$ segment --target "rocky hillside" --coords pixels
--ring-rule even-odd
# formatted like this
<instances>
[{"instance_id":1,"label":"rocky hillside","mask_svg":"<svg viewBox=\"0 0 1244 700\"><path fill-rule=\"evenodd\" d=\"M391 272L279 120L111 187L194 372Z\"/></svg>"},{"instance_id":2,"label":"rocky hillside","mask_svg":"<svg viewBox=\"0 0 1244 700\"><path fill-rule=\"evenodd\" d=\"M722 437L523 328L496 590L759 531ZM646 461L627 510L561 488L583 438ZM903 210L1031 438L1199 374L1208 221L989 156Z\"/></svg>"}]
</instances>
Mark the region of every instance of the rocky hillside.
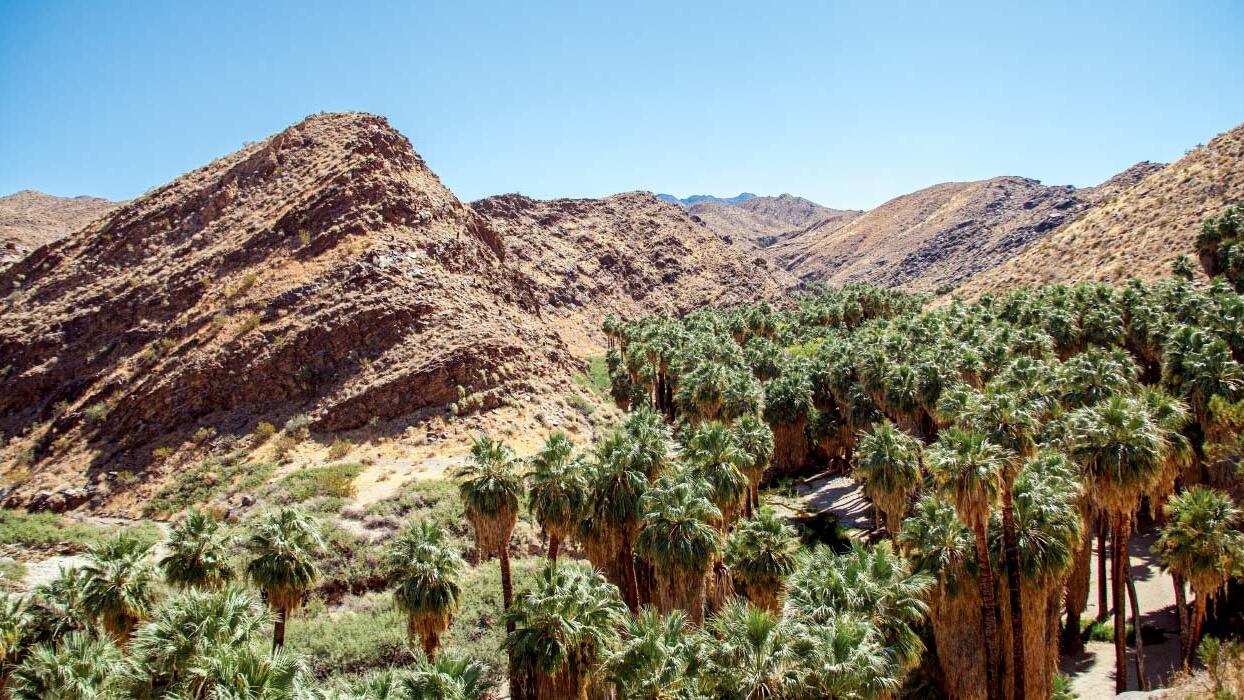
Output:
<instances>
[{"instance_id":1,"label":"rocky hillside","mask_svg":"<svg viewBox=\"0 0 1244 700\"><path fill-rule=\"evenodd\" d=\"M58 239L81 228L116 208L120 204L108 200L85 196L67 198L54 196L31 190L25 190L0 198L0 269L22 258L35 248Z\"/></svg>"},{"instance_id":2,"label":"rocky hillside","mask_svg":"<svg viewBox=\"0 0 1244 700\"><path fill-rule=\"evenodd\" d=\"M718 197L711 195L693 195L683 198L679 198L673 195L663 193L654 195L660 200L670 204L686 207L702 202L713 202L723 204L738 204L758 196L749 192L743 192L733 197Z\"/></svg>"},{"instance_id":3,"label":"rocky hillside","mask_svg":"<svg viewBox=\"0 0 1244 700\"><path fill-rule=\"evenodd\" d=\"M1140 163L1098 187L1081 189L1068 186L1046 186L1035 180L1018 177L1002 177L976 182L940 184L894 199L842 225L827 221L775 245L770 251L779 264L803 280L840 284L851 281L863 281L928 293L951 288L966 279L1005 262L1062 225L1067 224L1112 192L1159 166Z\"/></svg>"},{"instance_id":4,"label":"rocky hillside","mask_svg":"<svg viewBox=\"0 0 1244 700\"><path fill-rule=\"evenodd\" d=\"M497 198L469 207L455 197L384 118L360 114L321 114L154 190L68 237L39 249L0 275L0 444L0 466L25 474L11 503L50 485L98 481L120 470L142 475L141 488L161 479L158 448L179 446L200 427L244 435L262 420L277 424L304 414L312 431L353 429L375 420L415 420L420 412L488 409L512 398L565 390L581 367L562 331L598 321L599 309L638 313L777 295L786 277L721 239L681 210L644 193L597 201L534 202L520 198Z\"/></svg>"},{"instance_id":5,"label":"rocky hillside","mask_svg":"<svg viewBox=\"0 0 1244 700\"><path fill-rule=\"evenodd\" d=\"M728 204L717 202L699 202L689 206L688 211L702 220L711 228L724 235L749 241L761 247L768 247L796 235L813 226L822 225L828 229L844 225L863 213L859 211L833 209L819 205L804 198L784 194L777 197L757 197L735 204Z\"/></svg>"},{"instance_id":6,"label":"rocky hillside","mask_svg":"<svg viewBox=\"0 0 1244 700\"><path fill-rule=\"evenodd\" d=\"M1093 280L1115 282L1134 276L1149 280L1169 274L1172 260L1183 253L1195 256L1194 243L1202 221L1232 204L1244 201L1244 124L1189 152L1185 157L1104 198L1099 205L1082 217L1055 232L1010 261L965 283L959 293L971 296L990 290L1068 280Z\"/></svg>"}]
</instances>

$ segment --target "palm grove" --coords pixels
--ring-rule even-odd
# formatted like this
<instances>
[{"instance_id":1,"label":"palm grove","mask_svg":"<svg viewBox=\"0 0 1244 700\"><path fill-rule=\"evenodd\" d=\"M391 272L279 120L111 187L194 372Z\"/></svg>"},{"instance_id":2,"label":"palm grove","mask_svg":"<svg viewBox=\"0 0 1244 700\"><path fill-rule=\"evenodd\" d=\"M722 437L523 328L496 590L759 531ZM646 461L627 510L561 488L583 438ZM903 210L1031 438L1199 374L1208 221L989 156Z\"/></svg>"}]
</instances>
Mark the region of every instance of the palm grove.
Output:
<instances>
[{"instance_id":1,"label":"palm grove","mask_svg":"<svg viewBox=\"0 0 1244 700\"><path fill-rule=\"evenodd\" d=\"M1060 649L1081 644L1093 548L1102 554L1098 610L1112 612L1118 688L1143 675L1142 635L1134 635L1136 669L1128 666L1126 611L1136 609L1128 567L1128 540L1142 507L1161 522L1156 551L1175 581L1184 663L1192 663L1211 599L1244 565L1236 495L1244 418L1244 316L1235 247L1243 217L1238 208L1207 224L1198 252L1214 283L1194 284L1185 258L1171 279L1153 284L1047 286L929 308L921 298L864 286L815 290L779 310L766 304L605 323L612 394L628 415L597 443L582 449L558 432L529 460L486 435L476 439L458 487L475 548L464 554L431 522L413 522L388 544L386 563L394 606L404 614L416 662L333 685L312 682L301 660L283 650L286 619L313 591L323 541L314 520L289 507L258 518L238 542L203 512L192 511L175 527L163 559L125 535L92 548L87 566L67 571L26 598L7 597L0 616L4 687L13 697L332 698L472 698L492 696L501 670L514 698L856 698L943 693L956 698L1049 697L1063 692L1055 672ZM850 471L874 505L886 535L874 544L811 545L761 497L761 483L828 465ZM467 561L498 560L508 669L492 669L439 647L460 603L459 580ZM547 536L547 563L524 590L514 591L510 568L511 534L524 507ZM157 597L159 577L176 592Z\"/></svg>"}]
</instances>

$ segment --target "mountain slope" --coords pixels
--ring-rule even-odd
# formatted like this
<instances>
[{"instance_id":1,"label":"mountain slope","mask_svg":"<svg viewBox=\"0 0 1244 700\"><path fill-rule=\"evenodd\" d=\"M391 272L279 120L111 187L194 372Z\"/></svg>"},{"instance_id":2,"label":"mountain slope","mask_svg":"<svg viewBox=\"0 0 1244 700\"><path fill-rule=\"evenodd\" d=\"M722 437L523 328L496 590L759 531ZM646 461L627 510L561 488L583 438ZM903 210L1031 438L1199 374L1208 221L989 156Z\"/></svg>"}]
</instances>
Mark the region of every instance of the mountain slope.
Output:
<instances>
[{"instance_id":1,"label":"mountain slope","mask_svg":"<svg viewBox=\"0 0 1244 700\"><path fill-rule=\"evenodd\" d=\"M812 226L829 222L837 226L844 225L864 212L833 209L819 205L804 198L784 194L777 197L756 197L734 205L715 202L699 202L688 207L688 211L702 220L711 228L726 236L742 238L762 247L767 247L794 235Z\"/></svg>"},{"instance_id":2,"label":"mountain slope","mask_svg":"<svg viewBox=\"0 0 1244 700\"><path fill-rule=\"evenodd\" d=\"M1089 280L1116 282L1134 276L1150 280L1169 274L1171 261L1180 254L1195 255L1195 239L1202 221L1234 203L1244 201L1244 124L1219 136L1170 165L1117 192L1080 219L1060 229L1010 261L967 282L959 292L970 297L986 291L1058 281Z\"/></svg>"},{"instance_id":3,"label":"mountain slope","mask_svg":"<svg viewBox=\"0 0 1244 700\"><path fill-rule=\"evenodd\" d=\"M806 282L818 281L839 284L851 281L863 281L926 293L953 286L974 275L1001 264L1092 206L1100 197L1154 166L1139 165L1098 188L1077 189L1069 186L1046 186L1035 180L1017 177L1001 177L977 182L943 183L896 198L840 226L821 224L779 243L770 250L780 264Z\"/></svg>"},{"instance_id":4,"label":"mountain slope","mask_svg":"<svg viewBox=\"0 0 1244 700\"><path fill-rule=\"evenodd\" d=\"M686 207L702 202L711 202L723 204L738 204L757 197L757 195L747 192L743 192L738 195L731 197L722 198L711 195L692 195L685 198L679 198L669 194L660 194L654 195L660 200L670 204Z\"/></svg>"},{"instance_id":5,"label":"mountain slope","mask_svg":"<svg viewBox=\"0 0 1244 700\"><path fill-rule=\"evenodd\" d=\"M116 208L120 204L105 199L83 196L69 198L53 196L30 190L25 190L0 198L0 268L17 261L39 246L51 242L79 229Z\"/></svg>"}]
</instances>

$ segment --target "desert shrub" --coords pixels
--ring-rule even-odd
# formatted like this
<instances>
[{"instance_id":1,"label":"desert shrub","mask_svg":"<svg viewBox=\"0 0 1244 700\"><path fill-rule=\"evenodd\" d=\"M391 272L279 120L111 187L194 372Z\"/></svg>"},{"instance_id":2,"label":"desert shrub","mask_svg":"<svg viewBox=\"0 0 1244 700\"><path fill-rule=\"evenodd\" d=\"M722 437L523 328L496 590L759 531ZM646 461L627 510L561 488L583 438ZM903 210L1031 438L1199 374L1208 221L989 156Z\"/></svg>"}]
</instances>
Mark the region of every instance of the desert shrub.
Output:
<instances>
[{"instance_id":1,"label":"desert shrub","mask_svg":"<svg viewBox=\"0 0 1244 700\"><path fill-rule=\"evenodd\" d=\"M0 591L11 591L18 590L27 573L27 569L25 565L12 559L0 559Z\"/></svg>"},{"instance_id":2,"label":"desert shrub","mask_svg":"<svg viewBox=\"0 0 1244 700\"><path fill-rule=\"evenodd\" d=\"M239 329L238 335L244 335L256 329L260 325L261 317L259 313L252 313L245 316L242 321L241 326Z\"/></svg>"},{"instance_id":3,"label":"desert shrub","mask_svg":"<svg viewBox=\"0 0 1244 700\"><path fill-rule=\"evenodd\" d=\"M595 412L595 407L588 401L578 394L570 394L566 399L567 403L575 410L585 417L589 417Z\"/></svg>"},{"instance_id":4,"label":"desert shrub","mask_svg":"<svg viewBox=\"0 0 1244 700\"><path fill-rule=\"evenodd\" d=\"M309 432L310 420L306 414L296 414L288 419L284 424L283 429L286 433L299 436L304 439Z\"/></svg>"},{"instance_id":5,"label":"desert shrub","mask_svg":"<svg viewBox=\"0 0 1244 700\"><path fill-rule=\"evenodd\" d=\"M85 420L89 423L99 423L106 419L108 412L108 405L104 402L98 402L84 409L83 414Z\"/></svg>"},{"instance_id":6,"label":"desert shrub","mask_svg":"<svg viewBox=\"0 0 1244 700\"><path fill-rule=\"evenodd\" d=\"M293 435L286 433L279 436L274 443L274 453L278 460L283 460L287 459L290 452L301 442Z\"/></svg>"},{"instance_id":7,"label":"desert shrub","mask_svg":"<svg viewBox=\"0 0 1244 700\"><path fill-rule=\"evenodd\" d=\"M329 450L329 459L336 460L342 459L348 455L353 448L353 444L348 440L338 437L333 440Z\"/></svg>"},{"instance_id":8,"label":"desert shrub","mask_svg":"<svg viewBox=\"0 0 1244 700\"><path fill-rule=\"evenodd\" d=\"M270 488L272 499L280 503L301 503L317 497L334 497L342 499L354 497L356 490L353 481L363 471L363 465L356 463L340 463L314 467L308 467L291 472Z\"/></svg>"},{"instance_id":9,"label":"desert shrub","mask_svg":"<svg viewBox=\"0 0 1244 700\"><path fill-rule=\"evenodd\" d=\"M162 463L168 460L174 454L174 450L170 447L163 447L155 448L152 452L152 458L157 463Z\"/></svg>"},{"instance_id":10,"label":"desert shrub","mask_svg":"<svg viewBox=\"0 0 1244 700\"><path fill-rule=\"evenodd\" d=\"M276 432L276 428L272 423L265 421L261 421L256 426L253 433L253 444L257 446L262 444L272 437Z\"/></svg>"},{"instance_id":11,"label":"desert shrub","mask_svg":"<svg viewBox=\"0 0 1244 700\"><path fill-rule=\"evenodd\" d=\"M177 472L172 482L166 485L150 500L145 504L143 511L145 515L152 516L159 515L166 516L209 501L222 494L254 490L268 480L277 465L270 463L250 463L243 461L243 456L235 454L220 458L211 458L199 464Z\"/></svg>"},{"instance_id":12,"label":"desert shrub","mask_svg":"<svg viewBox=\"0 0 1244 700\"><path fill-rule=\"evenodd\" d=\"M195 443L203 443L217 435L215 429L209 426L204 426L199 428L193 433L192 438Z\"/></svg>"}]
</instances>

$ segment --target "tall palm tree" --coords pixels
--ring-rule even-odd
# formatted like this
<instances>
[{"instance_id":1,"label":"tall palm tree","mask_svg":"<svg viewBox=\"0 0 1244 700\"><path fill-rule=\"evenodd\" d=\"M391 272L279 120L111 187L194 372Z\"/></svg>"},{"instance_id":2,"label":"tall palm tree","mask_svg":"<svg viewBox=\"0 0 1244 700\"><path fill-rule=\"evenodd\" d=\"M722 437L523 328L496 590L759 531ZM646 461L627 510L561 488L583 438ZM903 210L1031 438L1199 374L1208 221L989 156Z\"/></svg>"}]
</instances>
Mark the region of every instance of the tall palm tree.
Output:
<instances>
[{"instance_id":1,"label":"tall palm tree","mask_svg":"<svg viewBox=\"0 0 1244 700\"><path fill-rule=\"evenodd\" d=\"M610 573L610 578L620 589L624 600L632 611L639 609L639 595L633 550L642 512L641 500L649 485L649 478L645 470L648 461L642 457L646 451L637 449L631 436L619 428L596 446L588 510L585 521L590 527L585 543L594 565Z\"/></svg>"},{"instance_id":2,"label":"tall palm tree","mask_svg":"<svg viewBox=\"0 0 1244 700\"><path fill-rule=\"evenodd\" d=\"M752 517L741 521L730 535L726 546L724 559L734 581L741 586L746 597L755 606L775 614L780 613L784 598L787 578L795 570L798 560L799 542L794 528L768 508L762 508Z\"/></svg>"},{"instance_id":3,"label":"tall palm tree","mask_svg":"<svg viewBox=\"0 0 1244 700\"><path fill-rule=\"evenodd\" d=\"M746 500L746 514L750 515L752 511L760 506L759 487L773 454L774 440L772 429L756 415L749 414L741 417L731 426L730 431L733 441L751 459L743 471L748 480L749 494Z\"/></svg>"},{"instance_id":4,"label":"tall palm tree","mask_svg":"<svg viewBox=\"0 0 1244 700\"><path fill-rule=\"evenodd\" d=\"M284 508L265 516L254 528L246 544L252 558L246 566L247 578L264 593L268 604L275 613L273 640L274 651L284 645L286 624L289 613L299 608L319 577L319 571L314 558L324 549L324 540L314 519L294 508Z\"/></svg>"},{"instance_id":5,"label":"tall palm tree","mask_svg":"<svg viewBox=\"0 0 1244 700\"><path fill-rule=\"evenodd\" d=\"M1155 546L1164 568L1171 572L1175 582L1179 607L1181 656L1186 666L1198 643L1208 601L1231 579L1241 575L1244 564L1244 535L1237 529L1242 515L1226 493L1198 485L1170 498L1164 509L1167 519ZM1189 615L1183 590L1186 581L1196 595L1194 611Z\"/></svg>"},{"instance_id":6,"label":"tall palm tree","mask_svg":"<svg viewBox=\"0 0 1244 700\"><path fill-rule=\"evenodd\" d=\"M548 557L555 565L561 544L574 530L584 513L589 497L586 464L574 455L574 445L564 432L556 431L549 436L543 449L530 460L530 471L527 477L529 487L528 498L530 510L549 539Z\"/></svg>"},{"instance_id":7,"label":"tall palm tree","mask_svg":"<svg viewBox=\"0 0 1244 700\"><path fill-rule=\"evenodd\" d=\"M192 509L183 521L173 528L168 545L168 554L158 562L167 583L179 588L220 588L233 579L235 573L230 562L230 547L233 541L220 527L213 516L197 509Z\"/></svg>"},{"instance_id":8,"label":"tall palm tree","mask_svg":"<svg viewBox=\"0 0 1244 700\"><path fill-rule=\"evenodd\" d=\"M684 457L691 466L691 473L705 482L709 488L709 497L720 512L719 524L723 532L728 530L740 513L745 497L749 490L749 482L743 471L751 462L751 456L735 443L728 429L719 422L703 423L693 430L687 441Z\"/></svg>"},{"instance_id":9,"label":"tall palm tree","mask_svg":"<svg viewBox=\"0 0 1244 700\"><path fill-rule=\"evenodd\" d=\"M258 652L252 645L230 647L219 647L189 669L186 697L236 700L298 700L303 677L306 673L303 661L282 648L273 650L268 654Z\"/></svg>"},{"instance_id":10,"label":"tall palm tree","mask_svg":"<svg viewBox=\"0 0 1244 700\"><path fill-rule=\"evenodd\" d=\"M389 545L387 556L390 580L397 583L394 593L395 604L407 617L407 632L411 643L419 642L427 659L434 659L440 644L440 636L448 628L459 605L460 589L458 581L464 562L448 541L443 531L429 521L422 521L406 530Z\"/></svg>"},{"instance_id":11,"label":"tall palm tree","mask_svg":"<svg viewBox=\"0 0 1244 700\"><path fill-rule=\"evenodd\" d=\"M657 574L661 594L658 598L662 612L678 609L684 610L693 626L703 623L705 600L705 579L720 549L720 535L713 524L721 518L720 510L709 500L710 487L695 476L660 478L645 495L641 504L643 514L636 542L636 552L652 563Z\"/></svg>"},{"instance_id":12,"label":"tall palm tree","mask_svg":"<svg viewBox=\"0 0 1244 700\"><path fill-rule=\"evenodd\" d=\"M920 480L921 444L919 440L894 426L889 420L877 424L869 431L862 435L855 453L853 475L861 484L863 492L882 512L887 530L892 538L897 537L909 501L919 485Z\"/></svg>"},{"instance_id":13,"label":"tall palm tree","mask_svg":"<svg viewBox=\"0 0 1244 700\"><path fill-rule=\"evenodd\" d=\"M623 622L620 642L605 664L605 677L620 698L639 700L690 700L700 697L697 688L700 650L697 638L688 627L687 616L679 609L664 615L652 608L645 607L634 616L626 616Z\"/></svg>"},{"instance_id":14,"label":"tall palm tree","mask_svg":"<svg viewBox=\"0 0 1244 700\"><path fill-rule=\"evenodd\" d=\"M44 700L50 698L61 700L96 700L107 697L120 677L118 673L122 664L121 652L116 645L85 632L75 632L67 636L57 645L42 644L33 648L28 656L13 672L11 694L12 700Z\"/></svg>"},{"instance_id":15,"label":"tall palm tree","mask_svg":"<svg viewBox=\"0 0 1244 700\"><path fill-rule=\"evenodd\" d=\"M445 655L433 661L418 658L413 671L400 679L400 686L403 691L402 700L484 700L493 697L492 692L496 684L488 678L485 666L480 662L464 657Z\"/></svg>"},{"instance_id":16,"label":"tall palm tree","mask_svg":"<svg viewBox=\"0 0 1244 700\"><path fill-rule=\"evenodd\" d=\"M704 652L702 677L711 697L736 698L783 698L792 690L798 689L802 679L803 668L797 648L797 634L776 615L749 605L743 601L735 600L727 603L706 625L702 646Z\"/></svg>"},{"instance_id":17,"label":"tall palm tree","mask_svg":"<svg viewBox=\"0 0 1244 700\"><path fill-rule=\"evenodd\" d=\"M126 532L90 547L87 556L88 562L83 568L83 610L102 625L105 631L121 646L127 642L136 624L148 614L155 600L155 569L149 558L153 544L141 542Z\"/></svg>"},{"instance_id":18,"label":"tall palm tree","mask_svg":"<svg viewBox=\"0 0 1244 700\"><path fill-rule=\"evenodd\" d=\"M995 586L987 535L989 517L1000 496L1001 486L1001 472L1007 460L1006 450L988 441L979 433L951 428L940 433L937 442L929 448L926 457L926 465L939 488L954 504L958 517L974 534L981 621L985 644L987 680L991 699L1001 697L1001 678L999 674L1000 645L995 614Z\"/></svg>"},{"instance_id":19,"label":"tall palm tree","mask_svg":"<svg viewBox=\"0 0 1244 700\"><path fill-rule=\"evenodd\" d=\"M626 609L615 587L597 573L575 566L564 565L557 567L547 566L536 575L531 589L524 593L504 615L513 631L506 636L505 647L509 657L511 692L516 700L541 700L545 698L564 698L568 700L586 700L589 686L598 676L607 653L617 639L619 626Z\"/></svg>"},{"instance_id":20,"label":"tall palm tree","mask_svg":"<svg viewBox=\"0 0 1244 700\"><path fill-rule=\"evenodd\" d=\"M515 470L513 452L501 442L481 434L474 439L459 489L466 517L471 524L474 532L476 550L481 558L498 557L501 572L503 603L506 610L510 607L513 597L509 555L509 541L518 516L520 497L522 493L522 480Z\"/></svg>"},{"instance_id":21,"label":"tall palm tree","mask_svg":"<svg viewBox=\"0 0 1244 700\"><path fill-rule=\"evenodd\" d=\"M1112 521L1111 579L1115 612L1116 692L1124 692L1127 688L1126 647L1123 587L1128 563L1128 543L1139 496L1151 488L1161 477L1168 447L1160 427L1156 425L1141 403L1131 398L1116 396L1094 406L1079 409L1068 417L1068 454L1085 470L1086 490L1091 495L1095 506Z\"/></svg>"},{"instance_id":22,"label":"tall palm tree","mask_svg":"<svg viewBox=\"0 0 1244 700\"><path fill-rule=\"evenodd\" d=\"M87 630L93 622L84 605L87 578L85 570L79 566L67 569L62 567L55 578L34 588L30 597L31 607L32 628L38 641L54 643L73 631Z\"/></svg>"}]
</instances>

